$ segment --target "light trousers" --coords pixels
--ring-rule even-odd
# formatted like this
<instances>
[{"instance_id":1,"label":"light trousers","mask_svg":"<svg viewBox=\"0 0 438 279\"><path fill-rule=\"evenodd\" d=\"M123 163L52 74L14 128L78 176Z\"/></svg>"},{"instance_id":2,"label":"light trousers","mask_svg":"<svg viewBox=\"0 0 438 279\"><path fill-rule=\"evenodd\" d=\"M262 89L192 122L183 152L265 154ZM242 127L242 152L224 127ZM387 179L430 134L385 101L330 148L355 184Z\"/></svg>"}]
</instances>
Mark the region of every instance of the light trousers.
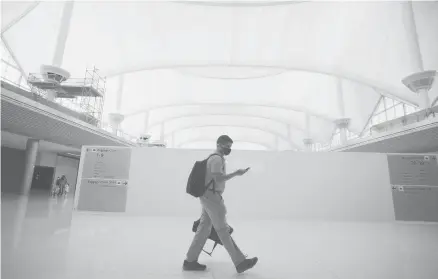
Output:
<instances>
[{"instance_id":1,"label":"light trousers","mask_svg":"<svg viewBox=\"0 0 438 279\"><path fill-rule=\"evenodd\" d=\"M229 232L229 228L226 219L227 211L222 197L219 193L215 193L209 190L208 189L200 199L202 207L202 212L199 226L186 256L187 261L191 262L193 261L197 261L210 233L213 226L216 231L218 236L231 258L235 266L236 266L245 260L245 255L240 250L231 237Z\"/></svg>"}]
</instances>

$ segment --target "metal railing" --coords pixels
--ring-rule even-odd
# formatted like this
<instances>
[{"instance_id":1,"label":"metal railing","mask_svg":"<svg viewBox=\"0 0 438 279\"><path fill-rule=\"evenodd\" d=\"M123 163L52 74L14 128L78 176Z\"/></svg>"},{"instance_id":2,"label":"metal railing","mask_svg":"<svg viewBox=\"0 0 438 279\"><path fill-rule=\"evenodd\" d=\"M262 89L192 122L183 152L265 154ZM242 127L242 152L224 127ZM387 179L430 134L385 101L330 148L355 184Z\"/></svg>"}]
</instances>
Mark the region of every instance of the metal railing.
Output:
<instances>
[{"instance_id":1,"label":"metal railing","mask_svg":"<svg viewBox=\"0 0 438 279\"><path fill-rule=\"evenodd\" d=\"M28 87L26 87L16 82L10 80L3 76L1 76L1 81L5 82L9 84L22 90L24 90L28 92L30 92L30 88Z\"/></svg>"},{"instance_id":2,"label":"metal railing","mask_svg":"<svg viewBox=\"0 0 438 279\"><path fill-rule=\"evenodd\" d=\"M43 98L46 102L55 104L65 109L59 111L68 114L83 121L85 120L78 116L83 112L81 108L76 104L69 103L65 103L61 100L57 100L54 102L50 102L45 95L41 95L31 91L30 89L25 87L2 76L1 79L2 83L5 83L5 87L9 90L20 95L25 95L30 96L37 95L41 98ZM105 122L101 122L95 127L99 129L110 133L133 143L137 143L137 137L131 135L126 133L119 129L115 134L111 127ZM32 99L36 100L39 98L34 98ZM67 113L70 109L71 113ZM20 90L22 92L16 92Z\"/></svg>"},{"instance_id":3,"label":"metal railing","mask_svg":"<svg viewBox=\"0 0 438 279\"><path fill-rule=\"evenodd\" d=\"M104 122L102 122L100 128L105 131L115 135L124 139L131 142L136 143L138 142L138 137L134 136L124 132L123 130L119 129L118 128L115 132L114 130L108 123Z\"/></svg>"},{"instance_id":4,"label":"metal railing","mask_svg":"<svg viewBox=\"0 0 438 279\"><path fill-rule=\"evenodd\" d=\"M103 97L105 94L105 86L103 82L98 78L87 77L83 78L70 78L66 81L62 81L62 83L57 82L52 78L47 78L47 75L43 74L35 73L29 73L28 81L32 83L35 82L44 82L48 86L52 86L54 90L61 86L70 87L76 87L89 88L93 89L97 92Z\"/></svg>"},{"instance_id":5,"label":"metal railing","mask_svg":"<svg viewBox=\"0 0 438 279\"><path fill-rule=\"evenodd\" d=\"M437 117L438 111L438 106L430 108L417 111L416 112L381 123L374 125L370 128L371 132L370 134L372 135L377 132L377 133L386 132L408 125L415 123L420 122L427 119Z\"/></svg>"}]
</instances>

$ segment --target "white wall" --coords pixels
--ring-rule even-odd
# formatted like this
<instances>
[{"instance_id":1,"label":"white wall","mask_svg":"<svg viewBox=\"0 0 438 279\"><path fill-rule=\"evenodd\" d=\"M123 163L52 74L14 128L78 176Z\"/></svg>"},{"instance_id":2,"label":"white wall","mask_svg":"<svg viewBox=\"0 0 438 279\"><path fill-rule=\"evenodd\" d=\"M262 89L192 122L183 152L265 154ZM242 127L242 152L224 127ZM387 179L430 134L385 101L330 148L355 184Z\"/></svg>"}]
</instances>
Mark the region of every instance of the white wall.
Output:
<instances>
[{"instance_id":1,"label":"white wall","mask_svg":"<svg viewBox=\"0 0 438 279\"><path fill-rule=\"evenodd\" d=\"M289 151L281 152L253 151L234 151L228 158L228 171L249 166L253 168L245 176L236 178L228 182L224 197L230 218L271 218L316 219L348 221L394 221L393 206L386 155L365 153L297 153ZM185 193L186 184L189 173L195 161L202 159L208 155L208 151L173 149L133 148L132 155L126 214L164 216L164 215L199 217L200 210L199 201Z\"/></svg>"},{"instance_id":2,"label":"white wall","mask_svg":"<svg viewBox=\"0 0 438 279\"><path fill-rule=\"evenodd\" d=\"M41 151L43 152L38 152L37 158L36 161L36 165L41 166L52 167L56 167L57 161L57 153L51 152Z\"/></svg>"}]
</instances>

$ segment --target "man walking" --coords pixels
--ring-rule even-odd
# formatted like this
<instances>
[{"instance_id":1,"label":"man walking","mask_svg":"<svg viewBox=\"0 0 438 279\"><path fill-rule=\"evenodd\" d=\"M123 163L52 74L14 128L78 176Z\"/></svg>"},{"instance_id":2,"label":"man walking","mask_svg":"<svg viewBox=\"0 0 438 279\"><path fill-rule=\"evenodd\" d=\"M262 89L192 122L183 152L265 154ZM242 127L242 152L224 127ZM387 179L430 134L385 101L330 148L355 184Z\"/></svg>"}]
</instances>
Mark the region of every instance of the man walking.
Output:
<instances>
[{"instance_id":1,"label":"man walking","mask_svg":"<svg viewBox=\"0 0 438 279\"><path fill-rule=\"evenodd\" d=\"M199 264L198 261L199 256L207 240L213 226L216 231L218 236L231 258L239 274L255 266L258 260L257 256L248 260L234 242L230 236L229 229L226 219L227 212L222 195L225 189L225 182L235 177L244 175L249 169L240 169L230 174L226 174L226 169L224 157L230 154L233 141L228 135L221 135L217 141L217 148L215 154L208 159L207 164L207 170L205 183L208 187L204 195L199 198L202 206L202 213L199 226L186 256L183 266L183 270L198 271L202 271L206 269L206 265ZM209 185L211 181L214 182Z\"/></svg>"}]
</instances>

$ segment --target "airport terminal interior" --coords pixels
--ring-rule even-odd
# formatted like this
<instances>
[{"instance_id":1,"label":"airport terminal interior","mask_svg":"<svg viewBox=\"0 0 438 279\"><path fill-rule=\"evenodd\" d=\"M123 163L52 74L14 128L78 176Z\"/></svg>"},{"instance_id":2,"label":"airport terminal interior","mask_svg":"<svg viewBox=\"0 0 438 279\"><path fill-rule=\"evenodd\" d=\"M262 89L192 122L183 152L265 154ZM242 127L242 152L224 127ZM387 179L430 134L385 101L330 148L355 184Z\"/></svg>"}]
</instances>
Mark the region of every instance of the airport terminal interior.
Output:
<instances>
[{"instance_id":1,"label":"airport terminal interior","mask_svg":"<svg viewBox=\"0 0 438 279\"><path fill-rule=\"evenodd\" d=\"M138 279L142 278L161 279L437 279L438 273L438 1L326 1L179 0L169 1L1 1L1 279ZM227 174L250 167L246 173L228 180L223 194L214 193L226 207L226 224L232 228L231 237L245 256L258 258L257 264L241 273L231 259L224 244L208 239L197 261L207 269L198 271L184 269L183 265L196 232L194 225L208 201L209 189L202 198L187 194L189 176L195 163L224 148L216 139L227 134L233 141L231 154L224 157Z\"/></svg>"}]
</instances>

